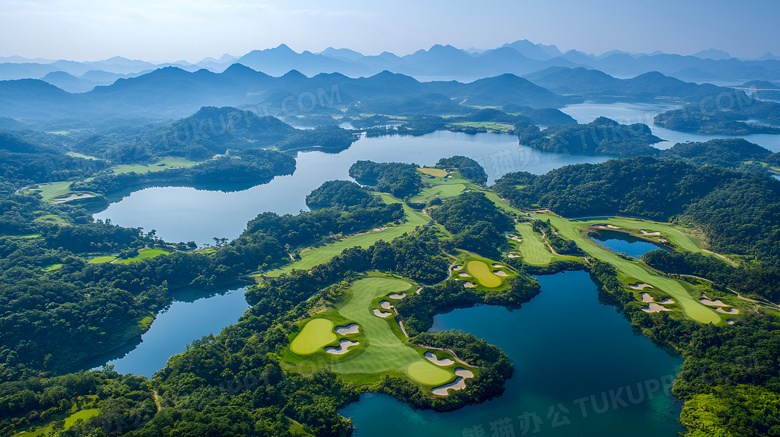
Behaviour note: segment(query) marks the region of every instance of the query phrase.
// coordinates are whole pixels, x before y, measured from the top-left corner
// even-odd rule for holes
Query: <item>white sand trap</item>
[[[496,268],[500,268],[504,266],[500,264],[492,264],[492,267]]]
[[[507,277],[509,275],[505,272],[500,270],[495,270],[497,271],[493,271],[493,274],[503,277]]]
[[[464,266],[462,266],[458,265],[460,266],[455,266],[453,269],[453,271],[458,271],[462,270]]]
[[[419,287],[415,292],[415,294],[420,294],[420,293],[423,288],[424,287]]]
[[[461,368],[456,368],[454,372],[456,376],[462,377],[462,378],[466,379],[473,378],[475,374],[471,371],[467,369]]]
[[[649,313],[655,313],[665,311],[671,311],[671,309],[665,307],[657,303],[652,302],[648,304],[648,307],[644,308],[642,308],[642,311]]]
[[[519,237],[516,236],[513,236],[509,237],[510,239],[518,242],[522,242],[522,239]]]
[[[665,305],[668,304],[675,304],[675,301],[669,298],[666,298],[658,303],[663,304]]]
[[[732,325],[735,323],[733,320],[727,320],[727,324]]]
[[[516,254],[511,254],[511,253],[507,255],[509,259],[510,258],[518,258],[521,256]]]
[[[613,225],[609,224],[605,226],[608,228],[613,229],[621,229],[620,227]]]
[[[390,310],[392,308],[391,304],[387,301],[382,301],[378,304],[384,309]]]
[[[354,334],[359,333],[359,325],[358,325],[354,323],[344,326],[338,326],[334,328],[334,330],[337,334],[342,335]]]
[[[388,297],[395,300],[399,300],[404,298],[406,297],[406,293],[403,293],[399,294],[389,294]]]
[[[466,273],[460,273],[459,276],[462,277],[469,277],[470,275]]]
[[[713,301],[705,298],[703,298],[699,300],[702,304],[710,306],[727,307],[729,307],[729,305],[723,303],[722,301],[718,300]]]
[[[724,314],[739,314],[739,310],[735,308],[732,308],[728,310],[724,310],[723,308],[718,308],[717,307],[716,312]]]
[[[373,309],[373,314],[377,316],[378,317],[384,318],[388,317],[392,315],[393,314],[389,312],[385,312],[378,310],[380,309]]]
[[[339,355],[347,353],[350,347],[358,345],[360,343],[351,341],[349,340],[343,339],[339,341],[339,347],[326,347],[325,350],[328,353],[336,355]]]
[[[466,282],[462,285],[466,288],[474,288],[475,286],[476,285],[470,282]]]
[[[640,233],[644,235],[651,236],[658,236],[662,234],[659,232],[648,232],[644,230],[640,230]]]
[[[646,303],[650,303],[654,302],[654,300],[652,296],[651,296],[647,293],[643,293],[641,294],[642,300],[642,302]]]
[[[629,288],[636,290],[642,290],[646,288],[653,288],[653,286],[652,285],[639,282],[638,283],[632,284],[629,285]]]
[[[448,358],[438,359],[436,355],[431,352],[426,352],[423,356],[434,364],[440,366],[448,366],[454,364],[454,361]]]
[[[463,377],[458,377],[455,381],[432,389],[432,394],[439,396],[449,396],[449,389],[456,390],[460,390],[465,389],[466,385]]]

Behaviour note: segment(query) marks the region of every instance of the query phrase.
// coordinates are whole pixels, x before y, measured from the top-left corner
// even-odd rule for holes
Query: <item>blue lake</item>
[[[590,235],[594,241],[614,252],[622,253],[635,258],[640,258],[646,253],[663,247],[649,242],[623,232],[604,230],[600,230],[598,235]]]

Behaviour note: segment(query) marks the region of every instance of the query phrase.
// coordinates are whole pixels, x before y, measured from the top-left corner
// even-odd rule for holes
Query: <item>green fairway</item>
[[[421,202],[425,202],[437,197],[441,199],[445,199],[455,197],[462,193],[466,188],[465,184],[458,183],[453,184],[442,184],[423,189],[420,193],[409,201],[417,203]]]
[[[386,194],[380,194],[385,203],[401,203],[404,209],[406,221],[400,225],[389,227],[383,230],[348,237],[333,243],[300,252],[301,259],[284,267],[266,272],[267,276],[276,277],[290,272],[295,269],[306,270],[328,261],[346,249],[354,247],[368,247],[380,240],[390,241],[429,222],[428,217],[412,209],[398,199]]]
[[[116,260],[116,256],[100,256],[92,258],[87,262],[90,264],[99,264],[111,262],[115,260]]]
[[[423,173],[431,176],[438,177],[442,178],[447,176],[447,171],[442,169],[434,168],[419,168],[419,171]]]
[[[611,264],[624,275],[652,286],[655,290],[664,292],[677,302],[682,310],[688,317],[703,323],[718,323],[722,320],[716,312],[700,303],[697,296],[691,296],[680,282],[676,280],[659,276],[648,267],[639,261],[631,261],[623,259],[611,252],[606,250],[590,239],[583,237],[580,231],[584,227],[586,222],[571,221],[550,213],[533,214],[536,219],[550,220],[551,224],[556,227],[562,236],[575,241],[579,247],[589,255]]]
[[[451,126],[458,127],[463,127],[482,128],[504,132],[509,132],[514,130],[514,126],[510,124],[493,122],[459,122],[455,123],[452,123]]]
[[[444,384],[450,381],[453,375],[450,371],[444,369],[429,362],[422,361],[418,361],[409,365],[407,369],[407,373],[409,377],[422,384],[436,386]]]
[[[57,197],[63,196],[67,195],[71,193],[70,188],[71,182],[56,182],[44,184],[40,184],[37,188],[31,190],[31,191],[39,193],[43,199],[49,201]]]
[[[493,288],[500,286],[502,281],[499,277],[492,273],[491,268],[485,263],[481,261],[470,261],[466,266],[466,270],[484,287]]]
[[[120,174],[133,172],[138,173],[142,173],[155,172],[173,168],[186,167],[191,167],[199,163],[179,157],[165,157],[152,164],[139,164],[119,165],[111,167],[106,171],[115,174]]]
[[[125,259],[116,260],[115,263],[122,264],[137,262],[145,259],[152,258],[157,256],[170,254],[168,252],[162,249],[156,248],[145,248],[140,250],[137,256],[131,258]]]
[[[324,318],[319,318],[309,321],[291,343],[290,348],[294,353],[301,355],[309,355],[319,351],[326,346],[335,341],[337,337],[333,330],[334,326],[333,322]]]
[[[76,412],[64,419],[64,429],[66,430],[73,426],[77,420],[81,419],[83,421],[100,414],[100,410],[96,409],[84,409]],[[21,432],[16,434],[16,436],[23,437],[36,437],[48,435],[52,432],[54,424],[52,423],[47,426],[38,429],[32,432]]]
[[[554,257],[540,235],[532,229],[531,223],[520,223],[515,225],[516,231],[521,235],[522,241],[517,244],[525,262],[532,265],[541,266],[549,264]]]

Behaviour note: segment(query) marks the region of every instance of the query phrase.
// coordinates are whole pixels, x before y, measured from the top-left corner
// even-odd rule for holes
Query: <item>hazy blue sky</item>
[[[351,48],[370,55],[385,51],[404,54],[439,43],[463,47],[491,48],[519,39],[558,45],[563,51],[574,48],[596,54],[615,49],[637,52],[661,51],[687,54],[709,48],[718,48],[740,57],[757,57],[770,50],[780,56],[780,0],[652,0],[639,2],[630,0],[508,0],[504,1],[428,0],[371,1],[367,0],[303,0],[299,1],[211,0],[0,0],[0,56],[15,56],[94,60],[116,55],[149,60],[198,60],[207,56],[217,57],[224,53],[236,55],[285,43],[295,50],[321,51],[329,46]]]

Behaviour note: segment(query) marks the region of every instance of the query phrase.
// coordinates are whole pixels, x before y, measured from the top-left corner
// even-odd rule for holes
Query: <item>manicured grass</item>
[[[114,166],[109,169],[113,174],[120,174],[133,172],[138,173],[156,172],[172,168],[183,167],[191,167],[199,163],[179,157],[165,157],[154,163],[150,164],[135,164]]]
[[[301,331],[292,341],[290,348],[293,352],[299,355],[309,355],[317,352],[326,346],[334,342],[338,338],[333,330],[334,326],[333,322],[324,318],[317,318],[311,320],[305,324]]]
[[[491,130],[495,130],[503,132],[508,132],[514,130],[514,126],[510,124],[491,122],[459,122],[450,124],[453,126],[462,127],[484,128]]]
[[[512,240],[509,241],[518,245],[518,247],[523,257],[523,261],[531,265],[542,266],[549,264],[554,257],[540,235],[532,229],[531,223],[518,223],[515,226],[516,231],[520,234],[523,242],[517,243]]]
[[[43,267],[43,270],[47,272],[50,272],[58,270],[61,268],[62,268],[63,264],[52,264],[45,267]]]
[[[44,184],[40,184],[37,188],[30,190],[40,194],[44,200],[49,201],[57,197],[63,196],[67,195],[71,193],[70,188],[71,182],[66,181],[64,182],[56,182]]]
[[[425,385],[436,386],[444,384],[452,380],[453,374],[444,368],[435,365],[429,362],[418,361],[409,365],[407,369],[407,375],[414,380]]]
[[[463,184],[458,183],[456,184],[444,184],[436,185],[423,189],[420,194],[412,198],[411,201],[416,203],[429,201],[436,197],[443,199],[455,197],[462,193],[467,187]]]
[[[347,237],[337,242],[300,252],[301,259],[282,268],[269,271],[264,275],[274,277],[289,273],[295,269],[306,270],[328,261],[346,249],[354,247],[368,247],[380,240],[389,241],[415,229],[429,222],[429,218],[419,212],[415,211],[399,200],[387,194],[380,194],[385,203],[401,203],[404,209],[406,221],[400,225],[390,227],[385,230]]]
[[[664,292],[674,299],[687,316],[702,323],[721,323],[721,317],[714,311],[698,302],[698,296],[691,296],[686,289],[679,281],[661,276],[640,261],[631,261],[623,259],[604,249],[592,240],[582,236],[581,229],[585,226],[585,222],[569,220],[550,213],[534,214],[535,218],[545,220],[549,219],[552,225],[556,227],[562,236],[575,241],[579,247],[589,255],[611,264],[624,275],[653,286],[655,290]]]
[[[442,169],[434,168],[419,168],[419,171],[425,174],[433,176],[442,178],[447,176],[447,171]]]
[[[64,428],[66,430],[74,425],[76,421],[80,419],[84,421],[92,417],[94,417],[100,414],[100,409],[87,409],[78,411],[65,418],[64,423],[65,421]],[[51,423],[48,426],[40,428],[32,432],[25,432],[17,433],[16,436],[33,437],[45,436],[51,432],[55,423]]]
[[[485,263],[481,261],[470,261],[466,266],[466,270],[482,285],[489,288],[494,288],[501,285],[501,278],[492,273],[491,268]]]
[[[99,264],[111,262],[115,260],[116,260],[116,256],[100,256],[92,258],[88,262],[88,264]]]
[[[116,260],[115,263],[122,264],[137,262],[145,259],[152,258],[157,256],[170,254],[170,253],[162,249],[156,248],[144,248],[139,251],[138,255],[132,258]]]

